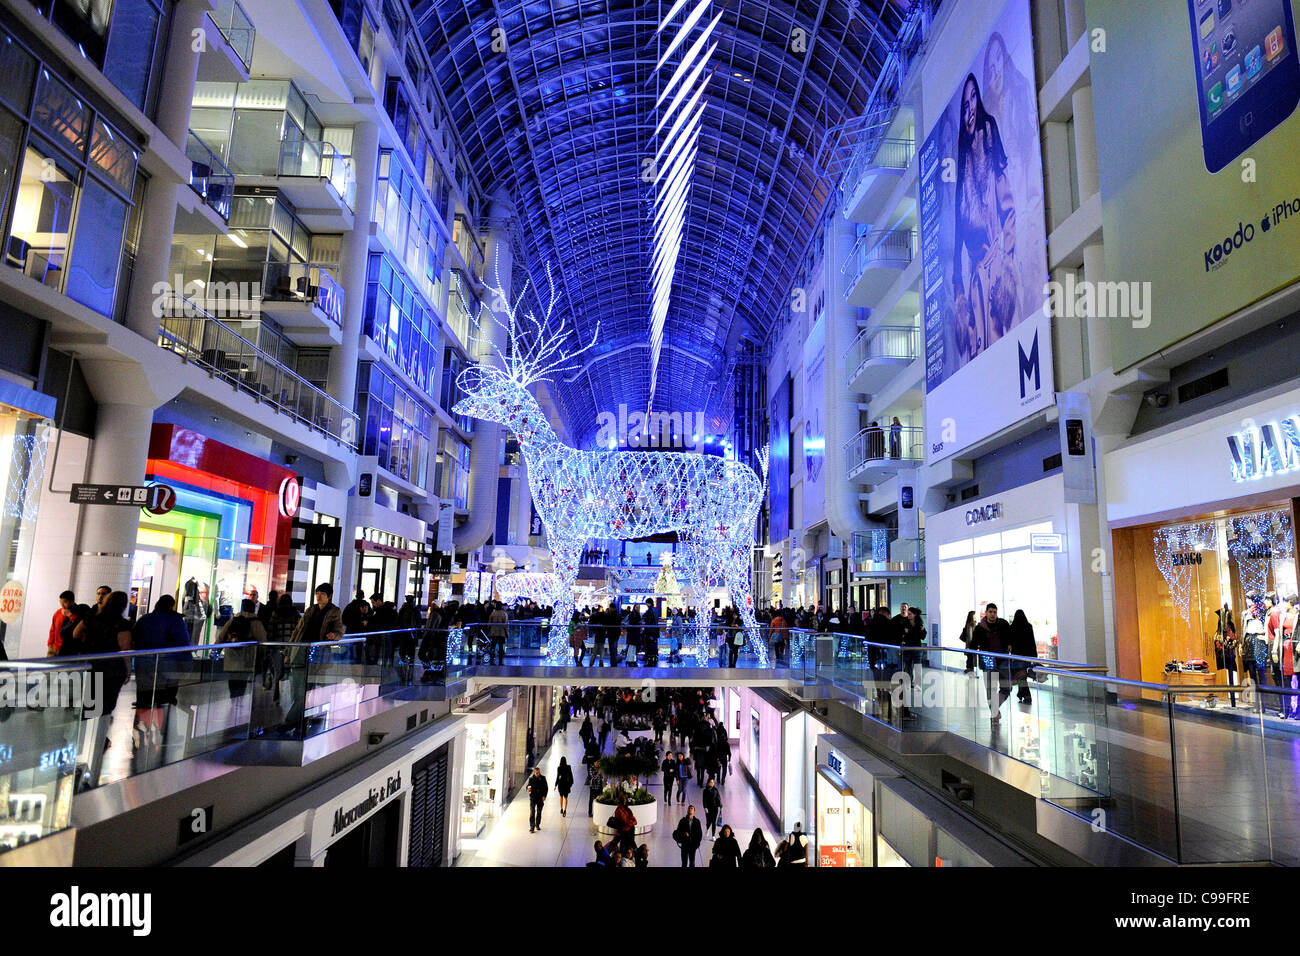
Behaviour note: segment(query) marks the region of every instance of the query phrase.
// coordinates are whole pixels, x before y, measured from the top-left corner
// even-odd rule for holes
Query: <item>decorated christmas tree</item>
[[[655,593],[675,598],[681,596],[681,591],[674,574],[672,567],[670,556],[665,553],[663,564],[655,585]]]

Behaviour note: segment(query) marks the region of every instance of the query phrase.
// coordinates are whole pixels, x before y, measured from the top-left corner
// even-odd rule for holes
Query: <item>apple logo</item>
[[[1270,229],[1270,218],[1266,215],[1261,221],[1261,231],[1266,232]]]

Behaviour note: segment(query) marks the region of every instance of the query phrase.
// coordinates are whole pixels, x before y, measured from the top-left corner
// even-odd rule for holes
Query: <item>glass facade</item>
[[[47,19],[52,21],[130,102],[142,110],[146,110],[151,92],[156,84],[157,69],[161,62],[161,27],[163,16],[161,0],[33,0],[32,5]]]
[[[375,254],[370,257],[364,325],[364,332],[382,349],[389,360],[424,391],[432,391],[436,371],[438,326],[435,315],[388,254]]]
[[[463,396],[459,383],[459,374],[470,364],[455,349],[448,347],[444,351],[440,399],[440,405],[450,413],[452,408]],[[474,419],[467,415],[452,416],[454,421],[461,431],[467,434],[472,434]]]
[[[0,105],[0,211],[5,231],[5,263],[106,316],[113,316],[115,297],[126,288],[118,280],[125,231],[133,204],[138,156],[127,136],[105,121],[65,83],[14,40],[0,30],[0,70],[8,78],[0,95],[13,112]]]
[[[470,445],[463,441],[447,430],[442,430],[440,434],[439,450],[436,463],[434,492],[443,500],[452,502],[456,510],[468,510],[469,465],[471,450]]]
[[[374,217],[379,229],[421,293],[430,303],[441,305],[443,290],[443,261],[446,243],[441,226],[420,192],[416,178],[404,161],[390,150],[380,150]]]
[[[428,456],[433,430],[433,415],[429,408],[394,380],[380,365],[362,362],[358,376],[357,410],[363,421],[362,455],[377,456],[380,466],[399,478],[423,489],[426,485]]]

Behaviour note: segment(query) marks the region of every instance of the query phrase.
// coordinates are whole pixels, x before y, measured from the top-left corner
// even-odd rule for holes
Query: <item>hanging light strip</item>
[[[692,41],[691,34],[707,15],[713,0],[699,0],[672,34],[654,69],[658,76],[676,51],[686,45],[682,56],[656,98],[656,109],[669,102],[659,115],[652,137],[657,139],[666,128],[654,154],[654,202],[652,274],[652,313],[650,319],[650,361],[647,411],[653,408],[660,355],[685,222],[685,214],[695,163],[702,118],[707,101],[704,97],[710,76],[705,69],[718,44],[708,42],[723,17],[721,12],[711,18]],[[663,35],[690,0],[674,0],[655,32]]]

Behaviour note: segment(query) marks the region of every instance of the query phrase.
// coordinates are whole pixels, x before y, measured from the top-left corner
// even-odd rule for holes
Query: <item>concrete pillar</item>
[[[1086,19],[1085,0],[1066,0],[1065,6],[1066,35],[1068,44],[1072,46],[1086,30]]]
[[[341,346],[331,363],[328,379],[329,394],[350,409],[354,408],[358,366],[359,344],[363,328],[370,232],[376,186],[378,147],[378,126],[372,122],[363,122],[354,127],[352,157],[356,179],[356,191],[353,229],[344,235],[340,252],[340,281],[345,291],[345,300]]]
[[[85,601],[101,583],[124,591],[128,586],[141,511],[134,506],[82,506],[72,589]],[[150,406],[121,404],[101,404],[98,408],[96,435],[92,451],[88,483],[141,485],[144,477],[154,410]]]
[[[1084,86],[1072,93],[1073,123],[1079,198],[1081,205],[1099,191],[1099,165],[1093,103],[1093,92],[1091,86]]]
[[[340,281],[345,291],[345,298],[341,346],[332,357],[327,380],[327,392],[348,409],[355,409],[360,340],[363,330],[370,229],[373,214],[378,159],[378,128],[374,122],[364,122],[354,126],[352,156],[356,181],[353,228],[344,235],[340,252]],[[336,602],[342,596],[342,604],[350,600],[356,577],[355,529],[359,524],[356,508],[358,500],[352,493],[343,519],[343,543],[337,568]],[[427,471],[432,481],[433,469],[431,465]]]
[[[126,326],[150,340],[157,338],[159,314],[154,305],[156,282],[170,282],[169,270],[179,188],[189,188],[175,181],[154,177],[148,184],[142,204],[140,233],[126,315]],[[209,6],[201,0],[182,0],[174,9],[156,120],[161,132],[183,150],[186,144],[190,114],[200,55],[194,48],[194,31],[204,29],[204,10]]]

